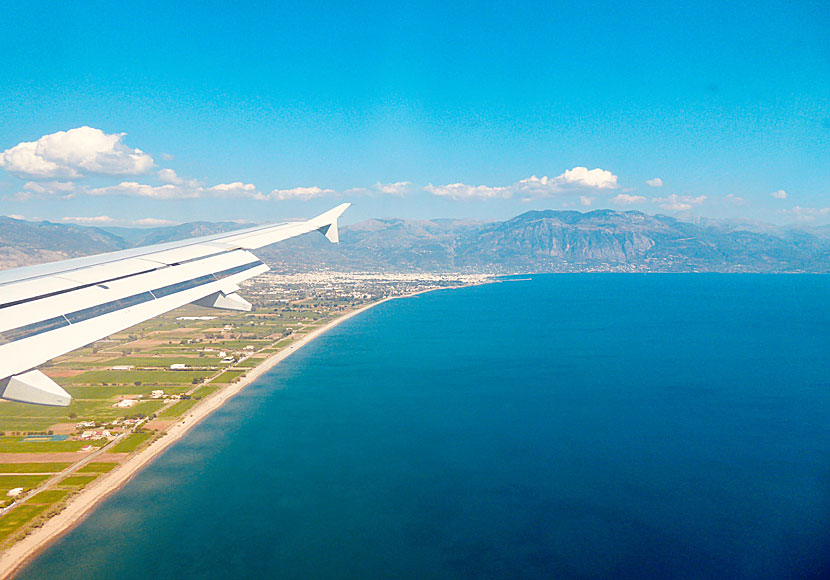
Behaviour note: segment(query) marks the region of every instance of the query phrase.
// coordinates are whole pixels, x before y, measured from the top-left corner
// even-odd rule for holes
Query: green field
[[[100,447],[106,444],[106,440],[102,440],[89,442],[83,441],[25,442],[22,441],[23,437],[0,437],[0,453],[43,453],[66,452],[75,452],[88,445]]]
[[[18,507],[7,514],[0,518],[0,540],[4,540],[10,536],[33,519],[39,515],[49,507],[48,505],[32,505],[26,504]]]
[[[206,384],[199,387],[190,395],[194,398],[203,398],[208,396],[222,387],[217,385],[210,384]]]
[[[30,489],[35,487],[50,477],[50,475],[28,475],[0,475],[0,497],[5,498],[9,490],[19,487]]]
[[[157,386],[152,384],[142,385],[140,386],[130,385],[108,386],[82,386],[68,387],[67,390],[76,400],[103,400],[113,403],[118,396],[134,396],[141,395],[147,398],[152,391],[156,390]],[[168,394],[180,394],[185,392],[191,387],[187,386],[166,386],[161,389]],[[121,411],[126,412],[123,408]]]
[[[160,412],[158,416],[161,419],[167,419],[178,418],[189,410],[200,401],[196,399],[188,399],[184,400],[181,400]]]
[[[118,465],[118,463],[110,462],[91,462],[80,469],[75,473],[105,473],[110,471]]]
[[[81,488],[87,485],[95,479],[98,475],[75,475],[64,478],[58,485],[65,487],[77,487]]]
[[[229,383],[240,376],[246,372],[241,370],[231,370],[223,373],[211,382],[218,383]]]
[[[102,383],[115,384],[134,384],[135,382],[155,384],[174,384],[191,383],[194,378],[204,378],[210,374],[206,371],[134,370],[129,371],[93,370],[70,377],[62,377],[56,380],[62,385],[81,384],[89,384],[98,385]]]
[[[257,366],[263,362],[266,358],[259,358],[251,357],[236,364],[237,367],[246,368],[252,368]]]
[[[47,463],[0,463],[0,473],[8,474],[13,473],[56,473],[62,471],[68,467],[70,463],[49,462]]]
[[[52,504],[62,500],[68,496],[71,492],[70,490],[54,489],[49,489],[38,493],[30,499],[27,503],[36,504]]]
[[[105,366],[110,367],[114,366],[131,365],[137,367],[149,367],[167,369],[174,364],[184,364],[193,367],[201,367],[218,366],[220,359],[215,356],[178,356],[176,357],[164,356],[162,357],[125,357],[109,360],[103,363],[98,363],[97,366]]]
[[[152,435],[152,433],[146,432],[134,433],[129,435],[112,448],[107,451],[111,453],[129,453],[135,451],[138,447],[149,439]]]

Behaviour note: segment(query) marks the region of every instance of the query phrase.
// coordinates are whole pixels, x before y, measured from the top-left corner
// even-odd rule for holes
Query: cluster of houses
[[[103,439],[111,440],[116,438],[123,430],[131,429],[147,421],[147,418],[131,418],[127,419],[116,419],[104,425],[100,425],[93,421],[82,421],[74,425],[79,433],[73,437],[74,440],[89,441],[95,441]],[[82,451],[86,451],[95,449],[93,446],[88,448],[83,448]]]

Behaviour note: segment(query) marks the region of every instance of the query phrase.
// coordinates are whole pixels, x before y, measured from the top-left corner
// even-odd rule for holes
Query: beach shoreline
[[[365,305],[347,313],[314,330],[266,359],[237,382],[233,383],[211,395],[187,412],[184,418],[172,425],[163,435],[135,454],[117,468],[104,475],[67,501],[64,509],[0,554],[0,579],[11,578],[42,551],[78,525],[106,498],[115,493],[155,459],[207,417],[269,370],[314,340],[346,321],[385,302],[400,298],[408,298],[443,288],[432,288],[397,296],[391,296]]]

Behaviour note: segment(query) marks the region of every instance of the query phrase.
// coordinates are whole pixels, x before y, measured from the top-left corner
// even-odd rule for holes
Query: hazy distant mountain
[[[691,223],[664,216],[653,216],[635,211],[600,210],[587,212],[547,210],[527,212],[506,221],[372,219],[342,228],[340,246],[330,244],[320,236],[302,236],[259,251],[264,260],[277,269],[294,271],[323,268],[344,270],[453,271],[508,273],[572,271],[634,271],[799,272],[830,272],[830,227],[795,229],[756,223],[706,219]],[[244,224],[199,222],[152,229],[109,228],[104,229],[46,223],[36,223],[0,218],[0,263],[7,267],[233,230]]]
[[[208,222],[200,221],[177,225],[152,228],[141,228],[109,227],[103,229],[118,236],[125,240],[131,247],[155,244],[220,233],[251,226],[253,224],[242,224],[234,222]]]
[[[245,227],[250,225],[231,222],[195,222],[173,226],[146,229],[113,227],[109,228],[90,227],[46,222],[31,222],[0,216],[0,269],[4,269],[99,253],[217,233]]]
[[[101,229],[71,225],[46,222],[29,222],[0,216],[0,268],[8,268],[121,249],[126,247],[123,239]]]

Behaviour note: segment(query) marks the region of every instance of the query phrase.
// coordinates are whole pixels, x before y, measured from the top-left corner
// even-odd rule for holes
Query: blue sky
[[[830,9],[825,2],[667,3],[657,7],[650,2],[320,3],[4,3],[0,11],[5,30],[0,39],[0,214],[105,225],[150,224],[199,219],[261,221],[310,215],[344,200],[356,202],[348,222],[373,216],[505,218],[530,209],[636,209],[652,213],[821,224],[830,222]]]

